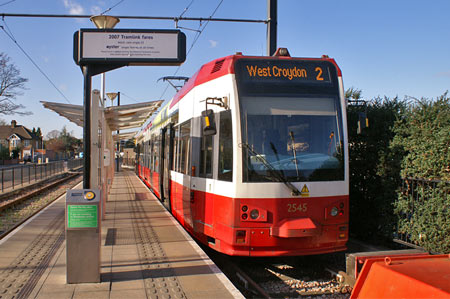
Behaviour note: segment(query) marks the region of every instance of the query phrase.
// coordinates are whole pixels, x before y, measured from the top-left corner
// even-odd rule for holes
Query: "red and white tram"
[[[240,53],[215,60],[202,66],[138,137],[138,174],[182,225],[197,239],[212,248],[227,255],[254,256],[308,255],[345,250],[348,237],[349,207],[349,179],[346,110],[341,72],[334,60],[325,56],[316,59],[290,57],[286,49],[279,49],[274,57],[244,56]]]

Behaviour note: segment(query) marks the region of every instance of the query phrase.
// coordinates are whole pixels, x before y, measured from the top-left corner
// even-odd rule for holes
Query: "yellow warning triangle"
[[[301,193],[309,193],[309,189],[307,188],[306,183],[301,190]]]

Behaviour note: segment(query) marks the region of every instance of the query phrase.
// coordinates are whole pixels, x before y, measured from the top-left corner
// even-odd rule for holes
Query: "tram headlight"
[[[330,215],[334,217],[337,216],[337,215],[339,211],[337,207],[333,207],[330,212]]]
[[[259,211],[257,209],[253,209],[250,213],[250,218],[254,220],[258,218],[259,216]]]
[[[244,205],[243,207],[242,205],[242,210],[243,212],[247,212],[248,210],[248,206]]]

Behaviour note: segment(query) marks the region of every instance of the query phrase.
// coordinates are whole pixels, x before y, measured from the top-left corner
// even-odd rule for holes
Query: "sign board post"
[[[67,283],[96,283],[100,282],[100,254],[101,232],[101,220],[100,212],[101,194],[99,190],[85,189],[73,189],[67,191],[66,198],[66,222],[66,279]]]

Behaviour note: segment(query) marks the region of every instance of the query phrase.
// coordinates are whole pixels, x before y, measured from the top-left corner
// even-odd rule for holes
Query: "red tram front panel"
[[[192,191],[194,200],[189,207],[180,205],[186,200],[174,199],[178,204],[179,209],[174,214],[180,222],[184,223],[187,218],[185,215],[192,213],[192,224],[185,224],[188,230],[210,247],[228,255],[255,256],[305,255],[326,253],[345,250],[345,245],[348,239],[348,197],[303,198],[299,200],[290,198],[273,198],[235,199],[199,191]],[[293,206],[299,204],[307,208],[303,210],[292,211]],[[249,215],[254,210],[258,210],[258,217],[251,219]],[[330,212],[336,206],[339,210],[336,216],[331,216]],[[174,188],[181,189],[179,184],[173,183]]]

